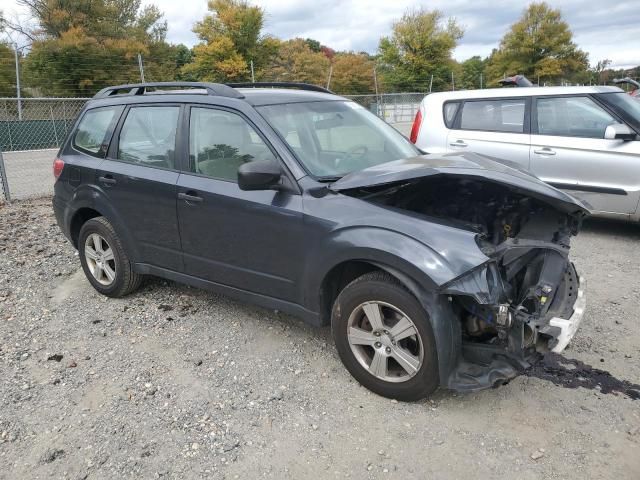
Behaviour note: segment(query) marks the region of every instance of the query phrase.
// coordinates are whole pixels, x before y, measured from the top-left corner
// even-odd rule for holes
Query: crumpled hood
[[[470,152],[463,153],[429,154],[388,162],[351,173],[330,185],[331,190],[338,191],[377,186],[439,175],[479,178],[507,186],[553,206],[567,213],[589,214],[590,205],[545,183],[515,163]]]

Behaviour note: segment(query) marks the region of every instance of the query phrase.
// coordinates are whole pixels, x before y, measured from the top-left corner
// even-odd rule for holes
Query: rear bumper
[[[560,329],[560,333],[556,337],[556,345],[550,350],[555,353],[560,353],[564,350],[575,335],[583,318],[586,306],[586,281],[584,277],[580,277],[577,298],[574,305],[572,314],[568,319],[557,317],[550,318],[549,325]]]
[[[54,214],[58,225],[61,231],[67,239],[71,242],[71,236],[69,230],[65,221],[66,212],[67,208],[67,204],[58,197],[54,195],[52,202]]]

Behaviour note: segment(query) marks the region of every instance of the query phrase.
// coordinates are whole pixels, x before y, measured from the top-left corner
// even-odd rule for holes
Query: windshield
[[[261,114],[279,133],[311,174],[320,178],[336,178],[351,172],[387,162],[419,155],[420,151],[396,130],[358,104],[350,101],[326,101],[273,105],[257,107]]]
[[[610,93],[604,94],[600,97],[610,104],[630,125],[636,129],[636,131],[640,130],[640,101],[626,93],[619,92],[621,93]]]

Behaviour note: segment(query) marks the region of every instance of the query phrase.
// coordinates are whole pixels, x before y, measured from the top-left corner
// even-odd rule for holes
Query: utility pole
[[[8,202],[11,202],[11,197],[9,189],[8,181],[7,179],[5,166],[3,158],[2,150],[0,146],[0,179],[1,187],[4,193],[5,200]]]
[[[21,122],[22,118],[22,103],[21,99],[20,78],[19,60],[18,51],[18,47],[17,43],[14,43],[15,64],[16,76],[16,88],[17,98],[18,114],[18,118]]]
[[[333,67],[334,66],[330,65],[330,68],[328,76],[327,85],[326,87],[328,91],[330,89],[330,85],[332,74]]]
[[[454,75],[453,70],[451,73],[452,90],[453,91],[455,90]]]
[[[483,75],[484,74],[480,73],[480,89],[483,89]]]
[[[142,56],[139,52],[138,54],[138,61],[140,73],[141,82],[145,84],[144,70],[142,58]]]
[[[375,92],[376,98],[376,100],[379,95],[378,90],[378,86],[376,70],[375,65],[373,69],[373,73]]]
[[[430,79],[429,88],[429,93],[433,92],[432,91],[432,88],[434,75],[432,74]]]
[[[253,60],[250,60],[250,64],[251,72],[252,83],[255,83],[254,67]]]

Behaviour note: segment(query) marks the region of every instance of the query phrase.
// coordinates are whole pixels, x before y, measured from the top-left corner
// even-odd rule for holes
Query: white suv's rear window
[[[523,133],[524,129],[525,103],[525,99],[505,99],[499,100],[468,101],[464,103],[461,116],[460,124],[460,128],[464,130],[477,130],[499,132]]]

